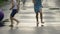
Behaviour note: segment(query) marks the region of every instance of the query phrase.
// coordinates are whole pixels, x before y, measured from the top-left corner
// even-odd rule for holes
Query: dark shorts
[[[11,15],[9,16],[14,17],[15,15],[18,11],[17,9],[13,9]]]
[[[43,7],[40,5],[34,5],[34,9],[35,13],[37,13],[41,11],[39,10]]]

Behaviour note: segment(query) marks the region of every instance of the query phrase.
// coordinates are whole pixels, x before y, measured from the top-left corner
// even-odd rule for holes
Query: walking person
[[[11,5],[10,11],[11,9],[12,11],[10,15],[11,24],[10,27],[13,27],[13,20],[17,22],[17,26],[19,22],[19,21],[13,17],[18,13],[19,7],[19,2],[18,4],[17,0],[12,0],[11,3],[12,7]]]
[[[23,9],[25,9],[26,0],[21,0],[23,5]]]
[[[38,17],[39,13],[40,13],[41,25],[42,27],[44,23],[43,21],[42,10],[42,0],[32,0],[34,4],[34,10],[36,14],[36,15],[37,27],[39,24]]]

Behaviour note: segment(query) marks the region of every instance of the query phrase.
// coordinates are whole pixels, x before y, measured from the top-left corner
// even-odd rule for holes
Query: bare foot
[[[45,24],[43,23],[45,22],[41,21],[42,24]]]
[[[13,25],[9,25],[9,27],[13,27]]]
[[[37,28],[39,24],[37,21]]]
[[[41,22],[41,26],[44,26],[44,22]]]
[[[19,23],[19,21],[17,21],[17,26]]]

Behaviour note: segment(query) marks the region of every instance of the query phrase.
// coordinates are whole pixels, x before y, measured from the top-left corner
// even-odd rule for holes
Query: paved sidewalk
[[[6,22],[6,25],[8,26],[0,27],[0,34],[60,34],[60,10],[58,9],[54,10],[56,9],[53,10],[49,9],[50,5],[49,3],[51,2],[48,2],[48,4],[49,4],[47,9],[46,7],[41,9],[43,9],[43,16],[45,24],[44,25],[46,26],[42,27],[40,25],[42,24],[39,24],[39,27],[36,27],[36,22],[34,10],[32,1],[30,0],[28,1],[30,2],[26,2],[26,10],[21,9],[22,4],[21,6],[20,4],[20,12],[19,10],[18,14],[15,15],[15,18],[19,20],[20,22],[17,29],[15,21],[14,23],[14,29],[13,27],[12,31],[8,25],[10,25],[10,22]],[[4,10],[5,18],[3,19],[9,18],[11,11],[12,10],[9,10],[10,5],[8,5],[2,8],[6,9]],[[45,2],[45,1],[44,0],[44,2]],[[54,2],[53,1],[53,3],[54,3]],[[55,5],[54,4],[54,6],[55,6]],[[57,7],[57,6],[56,5],[56,7]],[[40,20],[40,19],[39,18],[39,20]]]

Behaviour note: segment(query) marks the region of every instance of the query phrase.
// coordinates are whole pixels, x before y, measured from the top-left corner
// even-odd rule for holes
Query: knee
[[[38,18],[38,13],[36,13],[36,18]]]
[[[14,17],[10,16],[10,20],[11,19]]]

